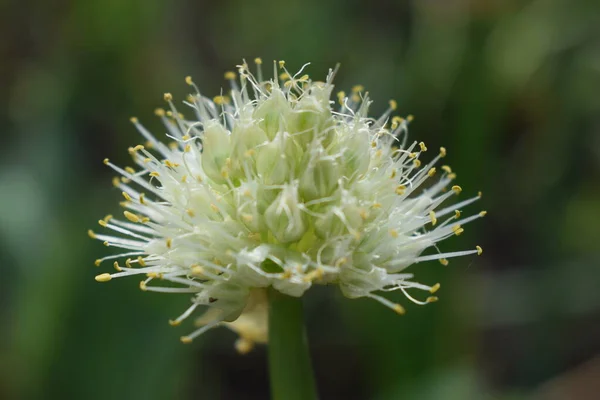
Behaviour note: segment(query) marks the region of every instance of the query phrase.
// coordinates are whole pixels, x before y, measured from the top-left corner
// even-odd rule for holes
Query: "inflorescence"
[[[113,183],[123,194],[124,219],[107,216],[98,222],[114,234],[99,234],[89,231],[89,235],[123,252],[96,260],[96,266],[111,259],[116,271],[95,276],[99,283],[130,275],[144,276],[138,287],[145,291],[193,294],[191,307],[169,323],[177,326],[201,305],[211,309],[197,321],[198,329],[181,340],[187,343],[212,327],[236,320],[256,295],[256,289],[271,287],[287,295],[299,297],[314,284],[337,284],[348,298],[369,297],[403,315],[404,308],[377,293],[398,290],[417,305],[435,301],[439,283],[430,286],[413,281],[413,274],[403,271],[412,264],[435,260],[447,266],[449,258],[482,253],[482,248],[442,253],[435,244],[463,232],[464,225],[485,215],[485,211],[462,218],[461,209],[479,199],[480,194],[448,206],[444,205],[463,190],[451,182],[457,177],[448,166],[434,167],[446,154],[444,147],[428,162],[420,161],[427,148],[423,142],[407,144],[407,128],[413,117],[392,116],[398,105],[392,99],[387,110],[377,119],[367,116],[371,101],[361,85],[355,86],[349,95],[338,91],[337,102],[330,100],[336,70],[330,70],[325,82],[313,81],[301,70],[292,76],[282,60],[274,64],[274,79],[263,80],[262,61],[256,58],[256,74],[251,73],[245,61],[236,72],[224,73],[231,86],[230,94],[204,98],[190,77],[185,80],[196,91],[184,102],[194,116],[186,118],[175,107],[171,93],[163,96],[169,107],[155,110],[167,129],[168,144],[161,142],[133,117],[131,121],[147,142],[128,149],[137,167],[119,167],[105,158],[104,163],[121,175]],[[250,349],[252,338],[244,338],[238,349]],[[422,301],[408,292],[423,290],[427,295]]]

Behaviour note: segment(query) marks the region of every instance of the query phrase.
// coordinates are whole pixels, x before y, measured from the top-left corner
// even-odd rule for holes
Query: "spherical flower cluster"
[[[442,205],[461,192],[460,186],[449,186],[455,175],[448,166],[433,167],[447,153],[443,147],[428,163],[420,160],[427,149],[424,143],[407,143],[407,127],[412,118],[392,116],[397,104],[391,100],[388,109],[377,119],[367,116],[371,102],[361,86],[356,86],[348,96],[343,92],[337,93],[337,102],[331,101],[335,70],[330,70],[325,82],[313,81],[301,71],[292,76],[281,61],[274,64],[274,79],[263,80],[260,58],[254,75],[245,62],[238,67],[239,76],[231,71],[224,74],[231,86],[230,94],[209,98],[202,96],[190,77],[185,80],[196,91],[184,102],[193,116],[185,117],[174,107],[171,94],[164,95],[170,111],[156,110],[166,128],[169,145],[161,142],[132,117],[132,122],[147,142],[128,149],[137,167],[120,168],[106,159],[105,163],[122,176],[113,180],[124,196],[124,220],[107,215],[99,224],[115,234],[88,234],[124,252],[95,261],[126,259],[121,263],[114,261],[115,272],[95,276],[100,283],[119,277],[141,275],[140,289],[148,291],[193,294],[191,307],[170,323],[176,326],[202,305],[211,308],[199,321],[199,328],[181,340],[186,343],[214,326],[236,320],[256,295],[256,289],[271,287],[287,295],[300,297],[314,284],[337,284],[347,298],[369,297],[402,314],[405,308],[381,296],[380,292],[400,290],[414,303],[423,304],[437,300],[432,295],[440,286],[417,283],[405,269],[413,264],[436,259],[447,265],[447,258],[482,253],[480,246],[472,250],[441,253],[435,243],[462,232],[465,224],[483,216],[485,211],[462,219],[460,209],[479,199],[479,195],[446,207]],[[240,348],[251,348],[251,341],[266,337],[263,332],[241,344]],[[417,289],[428,293],[421,301],[409,293]]]

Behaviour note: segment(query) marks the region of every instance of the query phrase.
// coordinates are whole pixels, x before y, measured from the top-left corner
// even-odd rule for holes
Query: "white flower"
[[[459,210],[478,199],[479,195],[446,207],[444,203],[461,192],[459,185],[446,189],[455,177],[448,166],[433,167],[446,153],[444,148],[426,164],[419,159],[427,149],[422,142],[407,144],[407,126],[412,118],[391,117],[397,105],[393,100],[385,113],[376,120],[367,115],[371,101],[359,85],[348,96],[339,91],[337,106],[330,99],[335,71],[330,70],[325,82],[313,81],[301,71],[292,76],[281,62],[274,64],[275,79],[263,81],[260,58],[256,60],[258,73],[253,76],[245,62],[239,68],[239,82],[232,71],[225,74],[232,88],[229,96],[218,96],[211,100],[201,95],[189,76],[185,81],[196,90],[185,102],[192,116],[186,118],[176,110],[170,94],[164,94],[171,111],[156,110],[165,125],[170,144],[163,144],[135,119],[131,120],[147,142],[128,149],[138,169],[105,163],[122,176],[113,182],[123,193],[124,220],[108,216],[98,222],[115,234],[89,234],[124,252],[95,261],[126,259],[123,265],[115,261],[116,272],[97,275],[96,280],[102,282],[123,276],[142,275],[141,290],[193,294],[192,305],[171,323],[175,326],[192,314],[199,305],[213,309],[199,320],[200,328],[181,339],[187,343],[211,327],[236,320],[246,307],[251,291],[270,286],[289,296],[300,296],[314,284],[337,284],[348,298],[369,297],[402,314],[405,309],[376,293],[399,290],[418,305],[437,300],[434,296],[418,301],[409,292],[417,289],[433,293],[440,287],[414,282],[412,273],[403,272],[409,265],[435,259],[445,265],[450,257],[481,253],[481,248],[441,254],[435,244],[462,231],[465,224],[485,215],[485,211],[462,219]],[[253,341],[266,341],[266,330],[243,322],[241,351],[249,350]],[[262,320],[266,311],[258,306]]]

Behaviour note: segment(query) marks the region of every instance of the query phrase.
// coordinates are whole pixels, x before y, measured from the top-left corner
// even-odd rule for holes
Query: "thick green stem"
[[[284,295],[270,287],[268,295],[269,301],[269,337],[268,352],[271,393],[273,400],[311,400],[317,398],[316,388],[313,375],[304,324],[302,302],[301,298],[296,298]]]

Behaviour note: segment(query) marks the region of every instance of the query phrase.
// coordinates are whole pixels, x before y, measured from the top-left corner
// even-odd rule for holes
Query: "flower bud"
[[[296,186],[288,185],[284,187],[275,200],[267,209],[265,213],[266,224],[277,240],[282,243],[288,243],[298,240],[304,235],[306,228],[299,205],[298,192]]]
[[[226,181],[225,177],[228,173],[226,164],[226,160],[230,157],[230,134],[216,119],[208,122],[204,129],[202,157],[201,159],[202,167],[206,175],[212,180],[218,183],[223,183]]]

